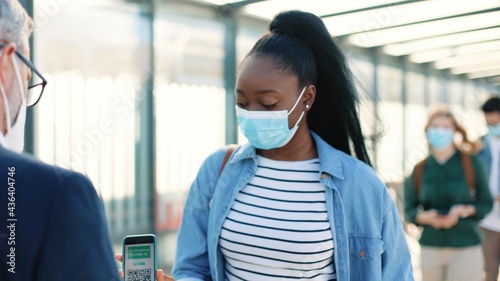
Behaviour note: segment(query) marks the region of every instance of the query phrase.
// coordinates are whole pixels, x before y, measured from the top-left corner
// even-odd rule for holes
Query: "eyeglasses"
[[[18,57],[25,63],[34,75],[33,74],[31,78],[28,86],[27,101],[27,106],[30,107],[36,105],[40,100],[43,93],[44,89],[47,84],[47,81],[30,61],[23,56],[17,49],[15,52]],[[3,48],[6,44],[0,44],[0,49]]]

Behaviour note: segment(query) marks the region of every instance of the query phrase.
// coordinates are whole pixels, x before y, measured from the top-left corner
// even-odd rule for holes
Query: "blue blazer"
[[[0,146],[0,280],[25,281],[70,281],[104,281],[119,280],[118,271],[111,245],[103,205],[90,181],[81,174],[44,164],[28,156],[12,152]]]

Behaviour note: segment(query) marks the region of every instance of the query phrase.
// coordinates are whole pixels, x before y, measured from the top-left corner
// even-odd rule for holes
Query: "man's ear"
[[[15,44],[13,43],[6,43],[2,49],[1,48],[0,57],[0,82],[5,86],[5,82],[12,78],[10,77],[14,74],[12,68],[12,61],[11,56],[15,55],[15,52],[17,48]]]

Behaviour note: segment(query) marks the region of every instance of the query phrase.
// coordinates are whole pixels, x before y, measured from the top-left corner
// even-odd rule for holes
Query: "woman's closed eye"
[[[237,102],[236,105],[237,107],[242,108],[246,108],[247,104],[248,103],[241,102]]]
[[[273,103],[275,104],[262,104],[262,107],[267,110],[273,109],[277,104],[278,103]]]
[[[268,110],[272,110],[277,104],[278,103],[268,104],[263,104],[263,103],[260,105],[263,109]],[[245,109],[248,107],[248,103],[244,102],[238,102],[237,101],[236,106],[240,108]]]

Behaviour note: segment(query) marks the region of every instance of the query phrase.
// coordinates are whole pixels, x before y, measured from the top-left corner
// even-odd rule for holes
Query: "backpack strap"
[[[232,154],[235,150],[237,146],[238,145],[233,144],[229,144],[227,149],[221,165],[218,175],[217,180],[219,179],[228,161]],[[209,208],[211,208],[213,198],[211,198],[209,202]],[[215,190],[213,188],[212,192],[212,196]]]
[[[428,158],[425,158],[415,165],[413,173],[413,182],[414,186],[417,196],[419,194],[423,176],[424,169],[427,159]]]
[[[473,165],[472,158],[470,154],[464,153],[462,151],[461,155],[461,159],[462,165],[464,172],[465,178],[471,194],[472,198],[475,199],[476,188],[475,187],[475,173]]]
[[[236,148],[236,145],[234,144],[230,144],[228,147],[228,148],[223,159],[221,167],[219,172],[218,176],[219,178],[221,174],[230,157]]]

